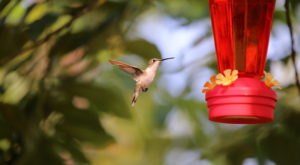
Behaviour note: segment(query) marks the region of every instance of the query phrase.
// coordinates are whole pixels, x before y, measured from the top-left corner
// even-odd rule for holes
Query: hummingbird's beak
[[[168,58],[161,59],[158,61],[162,61],[171,59],[175,59],[175,57],[170,57]]]

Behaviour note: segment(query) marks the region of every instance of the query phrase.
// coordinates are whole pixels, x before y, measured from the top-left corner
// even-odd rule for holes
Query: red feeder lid
[[[233,84],[229,86],[222,86],[218,85],[212,90],[206,93],[206,100],[208,105],[209,111],[209,120],[223,123],[242,124],[251,124],[271,122],[274,117],[274,110],[276,102],[276,93],[265,85],[265,84],[256,78],[244,77],[239,77]]]

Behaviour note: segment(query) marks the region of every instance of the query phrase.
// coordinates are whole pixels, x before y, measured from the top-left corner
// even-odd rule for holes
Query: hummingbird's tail
[[[137,101],[139,95],[141,91],[141,87],[137,84],[134,90],[133,99],[132,97],[131,105],[134,106]]]
[[[131,106],[134,106],[137,100],[137,98],[134,94],[131,104]]]

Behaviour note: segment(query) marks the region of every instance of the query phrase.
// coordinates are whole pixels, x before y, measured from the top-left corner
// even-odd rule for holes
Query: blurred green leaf
[[[183,17],[187,19],[189,20],[187,21],[192,21],[200,18],[207,17],[209,14],[208,5],[208,1],[191,0],[181,1],[173,1],[163,0],[162,2],[164,5],[164,9],[171,15],[177,17]]]
[[[78,83],[70,81],[64,81],[66,82],[62,85],[60,89],[66,94],[69,99],[71,99],[75,96],[78,96],[83,97],[89,100],[90,104],[90,109],[102,112],[110,113],[123,117],[129,117],[129,110],[127,105],[125,102],[123,97],[112,87],[106,86],[107,87],[97,86],[91,83],[90,84],[84,83]]]
[[[135,40],[127,42],[125,45],[128,52],[133,53],[139,55],[148,60],[155,57],[157,58],[161,57],[160,51],[157,48],[154,44],[150,43],[147,41],[143,39],[137,39],[139,40]]]

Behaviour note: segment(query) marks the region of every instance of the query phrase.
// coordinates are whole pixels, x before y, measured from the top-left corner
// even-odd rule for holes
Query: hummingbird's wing
[[[117,66],[122,70],[127,73],[131,74],[132,76],[136,77],[142,74],[143,72],[142,70],[134,66],[118,61],[113,60],[109,60],[110,63]]]

